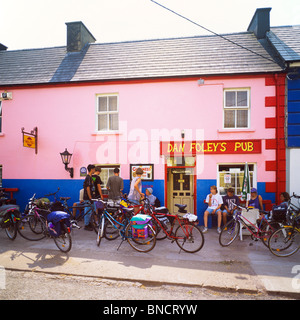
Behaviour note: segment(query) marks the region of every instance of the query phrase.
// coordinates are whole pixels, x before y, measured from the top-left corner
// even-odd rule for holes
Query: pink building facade
[[[204,200],[209,191],[211,185],[217,185],[220,194],[224,195],[229,187],[234,187],[236,195],[241,193],[244,165],[249,164],[252,185],[264,199],[275,203],[280,193],[285,190],[285,155],[282,151],[282,129],[284,125],[285,90],[285,75],[283,70],[268,54],[258,41],[252,31],[229,35],[231,42],[212,36],[102,44],[94,44],[95,39],[82,23],[68,24],[68,46],[64,47],[9,51],[2,45],[0,52],[0,93],[7,93],[9,98],[0,100],[0,167],[2,175],[1,183],[4,188],[19,188],[14,195],[22,209],[34,192],[41,197],[60,188],[59,196],[71,196],[70,204],[78,200],[88,164],[96,164],[102,167],[101,178],[105,189],[106,182],[115,167],[120,168],[120,174],[124,181],[124,192],[128,193],[130,182],[136,168],[141,165],[145,170],[143,190],[150,186],[159,200],[173,212],[175,203],[187,204],[188,210],[198,215],[201,224],[206,206]],[[37,128],[37,149],[24,147],[22,128],[27,132]],[[63,164],[60,155],[66,148],[73,155],[69,167],[74,168],[74,178],[70,177]],[[70,37],[78,32],[83,42],[79,47],[69,36],[70,30]],[[253,52],[246,51],[233,43],[244,41]]]
[[[275,193],[266,191],[266,184],[276,182],[275,171],[266,171],[266,163],[277,161],[275,150],[267,148],[266,142],[276,138],[275,128],[266,128],[266,119],[274,118],[276,114],[276,106],[266,107],[265,103],[268,98],[276,96],[276,86],[266,84],[266,75],[252,77],[224,78],[204,78],[204,84],[198,84],[198,78],[172,81],[138,81],[126,83],[110,83],[22,88],[11,88],[13,99],[2,102],[3,122],[0,139],[1,161],[4,187],[19,187],[16,197],[23,205],[34,192],[41,196],[61,187],[60,196],[71,196],[73,201],[78,200],[79,191],[82,187],[84,177],[80,177],[80,169],[91,163],[102,165],[105,173],[115,166],[119,166],[125,183],[125,191],[129,191],[130,173],[130,164],[151,164],[151,180],[144,180],[144,187],[152,187],[160,201],[171,207],[174,193],[177,202],[188,203],[190,208],[201,217],[203,209],[203,200],[208,192],[210,185],[217,185],[223,194],[229,185],[234,186],[239,194],[241,184],[242,167],[246,161],[251,165],[253,177],[252,185],[257,188],[264,199],[275,201]],[[261,150],[252,154],[244,145],[230,153],[215,153],[215,144],[206,153],[199,149],[196,153],[186,151],[183,155],[184,162],[180,162],[181,157],[172,150],[161,152],[161,143],[168,143],[173,141],[190,142],[212,141],[221,143],[229,140],[242,142],[258,140],[261,144]],[[248,128],[228,128],[224,125],[226,93],[247,92]],[[21,127],[28,131],[38,126],[38,151],[36,155],[34,149],[23,147]],[[109,104],[111,99],[113,106],[107,106],[115,111],[115,127],[101,130],[99,116],[104,117],[103,126],[109,126],[105,123],[109,110],[100,115],[99,110],[104,101]],[[66,148],[73,154],[70,166],[74,168],[74,179],[70,178],[61,161],[60,154]]]

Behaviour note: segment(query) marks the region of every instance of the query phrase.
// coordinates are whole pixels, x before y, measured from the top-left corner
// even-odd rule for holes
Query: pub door
[[[194,211],[194,178],[193,176],[194,172],[194,168],[168,168],[168,206],[171,213],[175,213],[179,210],[174,204],[187,204],[186,211],[193,213]]]

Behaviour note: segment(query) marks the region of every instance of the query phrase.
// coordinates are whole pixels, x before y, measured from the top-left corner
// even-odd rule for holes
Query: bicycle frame
[[[267,219],[263,216],[262,215],[261,221],[259,226],[257,226],[252,223],[240,213],[237,213],[237,218],[236,220],[240,222],[251,234],[251,235],[257,239],[261,239],[263,237],[259,234],[262,229],[259,227],[261,226],[263,221],[264,221],[271,227]],[[256,233],[252,232],[251,228],[249,228],[249,224],[250,225],[256,230]],[[248,224],[246,224],[244,220],[246,220]]]
[[[262,232],[261,226],[264,220],[267,223],[270,228],[272,228],[272,227],[269,222],[265,217],[264,214],[261,218],[261,220],[259,226],[256,225],[250,222],[247,218],[242,215],[241,211],[238,211],[233,218],[237,221],[239,221],[242,225],[244,227],[252,234],[250,235],[257,239],[262,239],[263,235],[260,234],[261,230]],[[235,205],[237,204],[232,203],[234,206],[240,210],[244,209],[245,208]],[[253,232],[249,226],[250,224],[252,228],[253,227],[256,232]],[[247,222],[247,223],[244,221],[245,219]],[[246,210],[249,211],[249,209]]]
[[[188,224],[181,220],[179,218],[177,215],[169,214],[157,214],[153,212],[151,212],[150,215],[158,224],[160,227],[168,237],[175,240],[175,239],[179,239],[182,237],[177,237],[173,234],[173,230],[175,222],[175,220],[178,221],[179,224],[184,233],[184,234],[187,238],[189,235],[189,233],[187,229]],[[174,219],[172,225],[171,223],[171,228],[169,234],[168,232],[163,225],[156,216],[166,217],[170,217]],[[184,225],[185,227],[185,228],[183,227]]]

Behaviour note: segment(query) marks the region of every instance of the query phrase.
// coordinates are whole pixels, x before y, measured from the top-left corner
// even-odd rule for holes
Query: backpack
[[[49,234],[53,237],[59,237],[61,234],[62,227],[62,223],[66,224],[66,225],[69,229],[71,226],[70,215],[64,212],[60,211],[55,211],[48,214],[47,218],[48,226],[48,230]]]
[[[160,207],[161,205],[160,200],[156,197],[154,204],[154,207]]]

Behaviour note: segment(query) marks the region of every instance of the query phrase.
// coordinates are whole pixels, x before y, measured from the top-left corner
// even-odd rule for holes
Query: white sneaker
[[[208,229],[207,227],[203,227],[202,232],[203,233],[207,233]]]
[[[217,228],[217,233],[221,234],[219,233],[221,233],[221,228]]]

